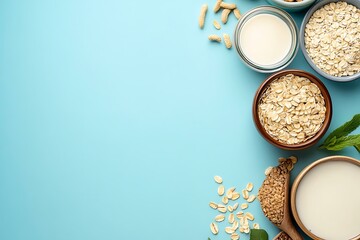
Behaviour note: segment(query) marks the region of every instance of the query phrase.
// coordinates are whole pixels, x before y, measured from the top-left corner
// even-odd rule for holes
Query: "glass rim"
[[[299,47],[298,36],[299,32],[296,24],[292,17],[288,13],[281,9],[277,7],[271,6],[261,6],[254,8],[241,17],[236,26],[234,33],[234,44],[240,58],[250,67],[257,71],[262,72],[273,72],[285,68],[294,59]],[[290,48],[287,54],[281,61],[271,65],[262,65],[252,61],[246,56],[241,47],[239,38],[241,30],[246,22],[253,17],[260,14],[270,14],[280,18],[289,28],[291,33],[292,41]]]

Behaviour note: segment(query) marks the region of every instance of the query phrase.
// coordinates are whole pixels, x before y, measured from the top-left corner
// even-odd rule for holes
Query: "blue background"
[[[195,240],[208,239],[230,239],[225,233],[212,238],[209,225],[216,213],[208,205],[209,201],[220,201],[212,176],[222,175],[226,187],[235,186],[240,190],[250,181],[254,182],[256,192],[264,178],[264,170],[270,165],[275,165],[279,156],[298,155],[299,162],[295,167],[293,177],[307,165],[318,158],[338,153],[319,150],[315,147],[304,151],[294,152],[280,150],[264,141],[254,127],[251,114],[252,99],[258,86],[269,75],[257,73],[244,66],[234,49],[228,50],[221,44],[208,42],[207,36],[212,33],[232,33],[236,23],[235,17],[231,15],[228,24],[218,31],[211,25],[213,19],[220,19],[220,14],[215,15],[212,11],[215,0],[208,0],[209,8],[204,31],[199,29],[197,21],[201,4],[206,2],[198,0],[172,1],[56,0],[1,0],[0,5],[0,239],[9,240],[150,239]],[[334,113],[330,131],[360,112],[360,81],[348,83],[337,83],[321,78],[332,96]],[[271,238],[279,231],[263,216],[258,202],[254,202],[249,209],[255,216],[260,226],[268,231]],[[235,0],[242,13],[266,2],[260,0]],[[300,51],[295,60],[289,67],[314,72],[305,61]],[[360,157],[353,147],[339,153],[347,156]],[[305,12],[293,14],[299,26]]]

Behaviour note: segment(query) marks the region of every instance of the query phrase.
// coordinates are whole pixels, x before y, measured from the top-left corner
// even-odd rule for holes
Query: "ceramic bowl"
[[[330,124],[332,116],[332,102],[328,91],[325,86],[318,78],[311,74],[307,72],[300,70],[283,70],[279,72],[272,75],[265,80],[258,89],[255,95],[252,109],[254,122],[258,131],[264,138],[266,140],[273,145],[286,150],[299,150],[307,148],[312,146],[317,143],[327,130]],[[314,136],[310,138],[303,142],[295,144],[286,144],[279,141],[275,139],[268,133],[266,131],[260,121],[258,113],[258,106],[263,94],[267,89],[270,84],[275,80],[287,74],[291,74],[307,78],[313,83],[317,85],[321,92],[325,102],[326,110],[325,115],[325,119],[321,127]]]
[[[304,0],[300,2],[287,2],[283,0],[268,0],[266,1],[272,5],[279,7],[290,12],[300,11],[306,9],[316,2],[316,0]]]
[[[305,29],[306,25],[311,17],[315,11],[327,4],[331,3],[332,2],[337,2],[337,0],[321,0],[310,9],[309,10],[306,14],[301,25],[299,36],[300,38],[300,47],[304,55],[306,60],[313,69],[318,73],[327,79],[339,82],[346,82],[358,79],[360,78],[360,72],[351,76],[339,77],[333,76],[326,73],[314,64],[312,60],[309,56],[306,50],[305,45],[304,39],[305,33]],[[341,0],[343,1],[353,5],[360,9],[360,1],[358,0]]]
[[[291,195],[290,199],[291,205],[291,210],[295,220],[299,227],[312,239],[318,240],[329,239],[329,236],[319,236],[322,234],[331,234],[330,239],[341,239],[356,240],[360,239],[360,229],[358,224],[348,227],[352,222],[357,222],[354,216],[360,213],[360,209],[358,203],[360,197],[358,185],[346,187],[341,185],[344,180],[348,186],[352,180],[357,182],[354,176],[358,176],[360,171],[360,161],[351,157],[341,156],[330,156],[318,160],[312,163],[303,169],[295,179],[291,189]],[[335,236],[328,232],[334,222],[336,226],[334,229],[337,235],[338,231],[342,236]],[[335,207],[332,200],[339,203],[341,207],[347,203],[349,207],[347,210]],[[323,216],[328,212],[331,215],[333,210],[334,218],[327,216]],[[344,221],[345,227],[337,224],[338,221]],[[340,210],[345,216],[335,213]],[[326,210],[330,205],[332,208],[329,212]],[[312,215],[313,211],[317,212],[317,216]],[[346,194],[346,198],[343,198],[342,194]],[[307,208],[307,212],[305,213],[303,209]],[[352,200],[347,201],[349,198]]]

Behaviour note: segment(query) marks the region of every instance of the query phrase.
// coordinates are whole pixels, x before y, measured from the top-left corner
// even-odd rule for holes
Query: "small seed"
[[[224,194],[225,190],[224,186],[222,185],[221,184],[218,188],[218,195],[222,196]]]
[[[245,217],[249,220],[253,221],[254,220],[254,216],[250,213],[248,211],[245,215]]]
[[[237,19],[240,19],[241,18],[241,14],[239,10],[240,9],[235,8],[233,11],[234,14]]]
[[[202,30],[203,29],[205,21],[206,14],[208,7],[208,5],[207,4],[203,4],[201,7],[199,19],[199,26]]]
[[[226,227],[225,230],[226,233],[230,234],[234,233],[234,229],[231,227]]]
[[[231,213],[228,218],[229,223],[233,224],[235,219],[234,215],[235,214]]]
[[[232,10],[227,9],[223,9],[222,11],[221,18],[222,23],[226,24],[228,20],[228,17],[231,11]]]
[[[236,233],[232,233],[230,237],[231,239],[232,240],[239,240],[240,236]]]
[[[244,204],[240,204],[242,205],[240,206],[243,211],[245,209],[248,208],[248,204],[246,203],[242,203]],[[219,206],[218,207],[219,209]]]
[[[225,217],[225,215],[221,214],[220,214],[216,216],[215,219],[216,222],[220,222],[224,221]]]
[[[222,7],[220,5],[222,1],[223,0],[217,0],[216,4],[214,5],[214,9],[213,9],[216,14],[220,9]]]
[[[244,189],[243,191],[242,189],[242,193],[243,197],[245,200],[248,199],[249,195],[248,191]]]
[[[260,225],[258,223],[254,223],[253,226],[254,229],[260,229]]]
[[[216,223],[211,223],[210,226],[211,232],[215,235],[219,234],[218,233],[218,227]]]
[[[219,22],[215,20],[213,22],[214,27],[218,30],[222,29],[221,28],[221,26]]]
[[[222,201],[225,205],[228,204],[228,200],[229,201],[227,197],[225,195],[222,199]]]
[[[246,200],[250,203],[253,202],[256,198],[256,196],[254,195],[250,195],[248,199]]]
[[[248,183],[246,187],[246,189],[249,193],[250,192],[253,190],[253,184],[252,183]]]
[[[217,210],[220,212],[225,213],[227,210],[226,206],[222,205],[223,204],[218,204],[218,206]]]
[[[239,198],[240,198],[240,193],[236,192],[234,192],[233,191],[231,200],[235,201],[236,200]]]
[[[220,3],[220,7],[227,9],[234,10],[232,9],[236,9],[236,4],[232,3],[228,3],[222,2]]]
[[[233,207],[229,205],[228,207],[227,207],[229,212],[233,212]]]
[[[221,184],[223,181],[221,177],[219,176],[214,176],[214,179],[216,183]]]
[[[218,208],[218,205],[216,203],[212,202],[210,202],[209,205],[211,208],[216,209]]]
[[[226,48],[230,49],[232,46],[231,39],[230,41],[230,36],[227,34],[223,34],[223,36]]]

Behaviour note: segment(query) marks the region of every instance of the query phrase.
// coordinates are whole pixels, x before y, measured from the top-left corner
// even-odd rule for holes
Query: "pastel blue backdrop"
[[[213,175],[222,175],[226,187],[235,186],[241,191],[249,180],[254,183],[256,192],[264,178],[264,170],[270,165],[275,165],[279,156],[297,155],[300,159],[293,172],[293,177],[307,165],[320,157],[341,154],[359,158],[359,154],[352,148],[337,153],[318,150],[316,146],[305,151],[292,152],[280,150],[264,141],[255,129],[250,112],[255,90],[268,75],[257,73],[249,69],[241,62],[234,49],[228,50],[221,44],[208,42],[207,36],[212,33],[232,33],[237,20],[232,14],[228,23],[219,32],[211,25],[212,19],[221,19],[211,11],[215,0],[154,1],[78,0],[1,0],[0,5],[0,240],[93,240],[98,239],[115,240],[184,240],[229,239],[228,235],[211,236],[209,225],[216,213],[208,207],[209,201],[218,201]],[[348,83],[335,83],[320,77],[332,96],[334,113],[330,131],[360,111],[360,81]],[[262,214],[259,203],[255,201],[249,209],[272,238],[278,231]],[[267,3],[262,0],[234,0],[242,12]],[[204,30],[200,30],[197,23],[200,7],[205,2],[210,6]],[[314,72],[305,61],[300,51],[295,60],[289,67]],[[292,14],[299,26],[304,12]]]

